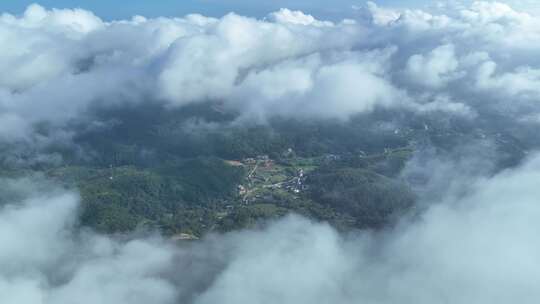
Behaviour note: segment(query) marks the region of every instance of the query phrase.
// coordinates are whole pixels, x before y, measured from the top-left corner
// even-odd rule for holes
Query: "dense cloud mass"
[[[357,113],[368,113],[377,108],[405,108],[424,113],[442,112],[472,119],[487,111],[502,112],[524,124],[538,124],[540,113],[538,105],[540,69],[537,57],[540,19],[502,3],[479,1],[467,6],[457,5],[440,6],[432,11],[386,9],[369,2],[366,7],[355,7],[358,18],[339,22],[321,21],[301,12],[283,9],[262,20],[230,14],[218,19],[195,15],[172,19],[166,18],[147,19],[138,15],[129,20],[105,22],[90,12],[82,10],[49,10],[33,4],[20,17],[4,13],[0,18],[0,67],[4,72],[0,78],[0,141],[8,142],[29,140],[42,143],[72,136],[66,133],[45,135],[34,132],[37,124],[60,128],[70,121],[83,119],[87,108],[110,106],[121,103],[142,103],[156,100],[175,107],[210,100],[222,102],[225,107],[239,112],[242,119],[262,121],[270,117],[331,118],[345,119]]]
[[[516,300],[522,303],[535,303],[540,295],[535,287],[540,278],[540,267],[537,261],[540,248],[535,240],[540,228],[536,220],[540,213],[537,182],[540,178],[540,158],[536,155],[519,168],[505,171],[491,178],[480,178],[469,184],[465,192],[453,192],[446,195],[415,221],[404,220],[394,229],[377,233],[361,232],[341,235],[325,224],[320,224],[296,217],[290,217],[271,224],[262,229],[212,236],[203,241],[178,247],[158,237],[116,239],[78,229],[76,224],[77,196],[62,190],[40,189],[32,180],[2,181],[4,203],[0,213],[0,298],[9,303],[42,303],[46,304],[81,303],[198,303],[359,303],[508,303]]]

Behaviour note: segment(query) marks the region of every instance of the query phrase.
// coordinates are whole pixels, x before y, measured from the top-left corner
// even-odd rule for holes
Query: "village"
[[[244,204],[248,204],[262,200],[275,191],[286,192],[293,196],[297,196],[302,192],[307,190],[306,180],[308,172],[318,167],[313,164],[313,160],[296,158],[290,158],[289,162],[285,163],[281,161],[278,162],[272,159],[267,155],[260,155],[254,158],[246,158],[240,161],[227,161],[228,164],[234,166],[240,166],[245,168],[247,173],[243,184],[238,185],[237,190],[238,196]]]

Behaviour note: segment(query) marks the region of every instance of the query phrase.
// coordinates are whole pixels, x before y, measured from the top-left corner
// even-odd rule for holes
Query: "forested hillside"
[[[50,144],[46,152],[64,160],[58,164],[49,161],[23,162],[3,161],[3,175],[21,175],[34,172],[61,182],[67,187],[80,190],[82,202],[80,224],[110,233],[132,231],[138,229],[157,229],[169,235],[181,235],[185,238],[198,238],[211,231],[227,231],[255,225],[259,222],[292,213],[330,222],[339,229],[365,228],[378,229],[392,224],[397,216],[413,212],[416,198],[411,188],[415,181],[407,180],[401,173],[407,162],[418,152],[428,148],[451,154],[454,146],[469,142],[493,141],[500,168],[511,166],[523,157],[524,150],[518,138],[491,125],[471,131],[463,122],[380,110],[368,116],[358,115],[349,120],[273,119],[265,123],[236,123],[237,113],[222,109],[219,103],[208,102],[173,110],[152,103],[142,106],[126,106],[116,109],[90,111],[94,124],[79,123],[70,127],[77,130],[72,146]],[[26,151],[20,151],[18,157],[24,161]],[[47,133],[48,126],[42,124],[40,132]]]

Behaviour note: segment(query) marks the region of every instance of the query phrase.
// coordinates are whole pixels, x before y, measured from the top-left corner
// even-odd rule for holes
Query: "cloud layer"
[[[231,14],[218,19],[195,15],[178,18],[147,19],[140,16],[127,20],[105,22],[90,12],[82,10],[49,10],[33,4],[20,16],[6,14],[0,15],[0,43],[4,46],[0,52],[0,68],[5,71],[0,78],[0,141],[40,140],[34,131],[37,123],[60,128],[70,121],[82,119],[83,114],[89,107],[105,107],[122,103],[141,103],[157,100],[174,107],[202,101],[219,101],[226,107],[240,113],[243,119],[260,121],[274,116],[312,118],[347,118],[358,113],[368,113],[376,108],[411,109],[422,113],[441,112],[473,119],[488,110],[500,112],[525,124],[537,124],[539,114],[540,63],[537,58],[540,19],[502,3],[479,1],[467,6],[449,5],[429,11],[382,8],[373,3],[355,8],[358,18],[336,23],[318,20],[301,12],[283,9],[262,20]]]

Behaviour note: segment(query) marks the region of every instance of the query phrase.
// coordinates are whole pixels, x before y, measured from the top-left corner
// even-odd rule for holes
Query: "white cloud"
[[[241,113],[242,119],[266,119],[273,116],[333,118],[345,119],[358,113],[368,113],[377,107],[418,109],[425,114],[436,108],[450,114],[469,110],[482,116],[482,108],[528,105],[530,111],[540,113],[536,85],[540,61],[536,55],[540,48],[540,17],[515,10],[503,3],[479,1],[468,5],[447,5],[431,11],[383,8],[369,2],[366,19],[360,14],[359,20],[333,23],[322,21],[302,12],[283,9],[262,20],[231,14],[219,19],[190,15],[180,18],[163,18],[149,19],[139,16],[126,20],[107,22],[84,10],[48,10],[32,4],[22,16],[3,14],[0,18],[0,69],[10,72],[0,75],[0,108],[10,119],[0,124],[0,132],[3,138],[32,140],[32,125],[42,121],[60,127],[70,120],[79,119],[87,107],[105,106],[122,102],[144,102],[149,99],[162,101],[173,106],[217,99],[227,107]],[[437,96],[460,102],[443,107]]]
[[[455,55],[455,50],[454,46],[450,44],[446,44],[433,49],[429,54],[425,55],[417,54],[410,57],[407,63],[406,71],[412,82],[415,82],[429,87],[436,88],[443,86],[449,81],[456,77],[455,72],[459,65],[459,63]]]
[[[31,193],[36,184],[23,180],[14,183],[2,181],[5,191],[11,188],[20,189],[30,193],[22,202],[5,205],[0,210],[0,269],[0,298],[4,300],[9,299],[21,304],[50,303],[59,304],[76,302],[81,303],[172,303],[177,294],[171,283],[160,277],[160,272],[164,272],[171,264],[173,251],[158,240],[136,240],[125,243],[120,243],[106,237],[90,233],[74,234],[78,204],[76,195],[56,191],[41,193]]]
[[[478,88],[484,90],[491,92],[496,92],[499,94],[504,95],[510,98],[523,98],[532,99],[535,101],[540,101],[540,69],[534,69],[527,67],[520,67],[514,71],[510,71],[499,75],[496,73],[497,67],[496,63],[489,61],[482,64],[478,70],[477,81]]]
[[[386,9],[378,6],[376,3],[369,1],[367,3],[367,7],[372,18],[374,24],[379,26],[388,25],[398,20],[401,16],[400,12],[390,9]],[[361,9],[361,8],[354,6],[353,5],[353,9]]]
[[[312,15],[307,15],[300,11],[292,11],[286,8],[282,8],[277,12],[270,14],[270,18],[275,21],[279,23],[302,25],[328,26],[333,26],[333,23],[328,21],[322,21],[316,20]]]

